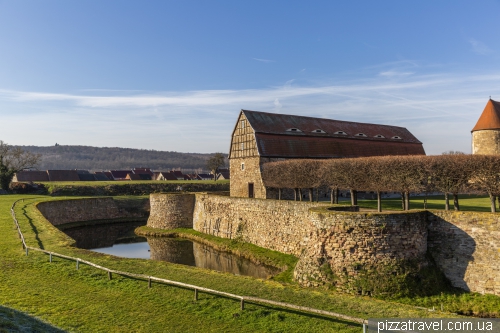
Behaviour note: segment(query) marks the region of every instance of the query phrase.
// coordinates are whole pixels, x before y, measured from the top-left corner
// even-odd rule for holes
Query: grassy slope
[[[10,206],[14,200],[29,196],[0,196],[0,269],[0,305],[36,316],[68,331],[81,332],[248,332],[264,331],[269,332],[360,332],[360,327],[355,324],[273,308],[248,304],[243,312],[239,310],[239,304],[233,300],[201,294],[198,302],[193,302],[193,291],[154,284],[152,289],[148,290],[146,282],[117,277],[109,282],[105,273],[84,265],[77,271],[74,263],[57,258],[50,264],[46,255],[32,252],[27,257],[23,252],[9,213]],[[333,311],[363,318],[376,317],[407,317],[450,316],[450,314],[432,313],[409,306],[367,298],[342,295],[322,290],[303,289],[292,284],[284,285],[274,281],[264,281],[162,262],[133,259],[122,259],[69,247],[72,240],[47,223],[33,205],[27,200],[18,206],[16,211],[28,244],[89,260],[114,269],[151,275],[184,282],[243,295],[250,295]]]

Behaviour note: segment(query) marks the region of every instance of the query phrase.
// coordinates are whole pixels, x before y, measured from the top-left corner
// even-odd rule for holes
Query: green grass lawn
[[[193,291],[175,287],[155,284],[148,290],[147,282],[115,276],[109,281],[105,272],[82,264],[77,271],[74,262],[56,258],[49,264],[47,255],[32,251],[26,257],[16,231],[8,209],[16,199],[25,199],[16,206],[16,213],[29,246],[38,246],[48,250],[88,260],[113,269],[174,280],[241,295],[253,296],[331,311],[361,318],[392,317],[451,317],[452,313],[429,312],[409,304],[413,300],[384,301],[366,297],[358,297],[340,294],[324,289],[310,289],[302,288],[293,283],[257,279],[162,262],[147,260],[118,258],[72,247],[73,240],[45,221],[33,204],[33,196],[5,195],[0,197],[0,331],[15,327],[20,328],[26,326],[24,314],[39,318],[51,325],[70,332],[361,332],[360,325],[339,320],[271,307],[247,303],[244,311],[240,311],[238,301],[201,293],[197,302],[193,300]],[[500,298],[477,295],[486,312],[500,309]],[[414,305],[424,305],[439,304],[443,299],[422,298],[414,300]],[[453,309],[466,309],[471,299],[457,300]],[[14,315],[1,315],[3,310],[10,312]],[[31,324],[36,325],[39,321],[34,320]],[[48,196],[43,200],[54,200]]]
[[[459,200],[460,210],[467,211],[478,211],[489,212],[491,211],[490,204],[490,200],[488,196],[464,195],[459,195]],[[438,196],[427,196],[427,209],[432,210],[444,210],[445,204],[444,195]],[[401,198],[396,198],[394,199],[382,199],[382,210],[402,210]],[[424,209],[424,196],[416,196],[414,197],[410,197],[410,209]],[[358,200],[358,204],[360,208],[373,209],[377,210],[377,200]],[[450,195],[450,210],[453,210],[453,197]]]

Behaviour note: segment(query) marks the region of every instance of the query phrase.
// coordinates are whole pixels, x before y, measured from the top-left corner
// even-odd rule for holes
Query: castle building
[[[480,117],[472,131],[472,154],[500,154],[500,102],[495,101],[490,98],[485,107]]]
[[[263,163],[288,159],[318,159],[360,157],[394,155],[425,155],[422,143],[405,128],[394,126],[352,122],[318,118],[253,111],[241,110],[232,134],[229,156],[231,174],[230,195],[237,197],[245,197],[266,198],[270,197],[261,177]]]

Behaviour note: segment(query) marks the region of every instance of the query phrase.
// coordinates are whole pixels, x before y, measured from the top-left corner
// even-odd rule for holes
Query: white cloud
[[[260,62],[269,63],[276,62],[273,60],[258,58],[252,58],[252,59]]]
[[[229,144],[229,137],[240,109],[246,109],[321,117],[344,120],[394,125],[406,127],[422,141],[427,153],[438,153],[448,150],[470,151],[470,131],[477,120],[489,96],[499,99],[492,90],[500,85],[500,72],[483,75],[454,75],[446,74],[424,75],[379,75],[369,78],[327,84],[303,85],[291,80],[280,86],[257,89],[225,90],[204,90],[177,92],[107,92],[76,94],[0,90],[0,139],[13,144],[51,145],[55,143],[140,148],[200,152],[227,151]],[[22,136],[19,130],[22,123]]]
[[[469,43],[471,44],[473,52],[480,55],[487,55],[493,53],[493,49],[492,51],[487,45],[482,42],[471,38],[470,40],[469,38]]]

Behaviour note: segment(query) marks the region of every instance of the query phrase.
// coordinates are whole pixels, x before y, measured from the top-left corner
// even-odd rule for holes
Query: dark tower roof
[[[500,102],[495,101],[490,99],[487,103],[479,119],[474,127],[471,132],[482,130],[500,129]]]
[[[316,158],[354,157],[384,155],[425,155],[422,143],[405,128],[395,126],[361,123],[291,115],[276,114],[256,111],[242,110],[255,133],[259,155],[269,157]]]

